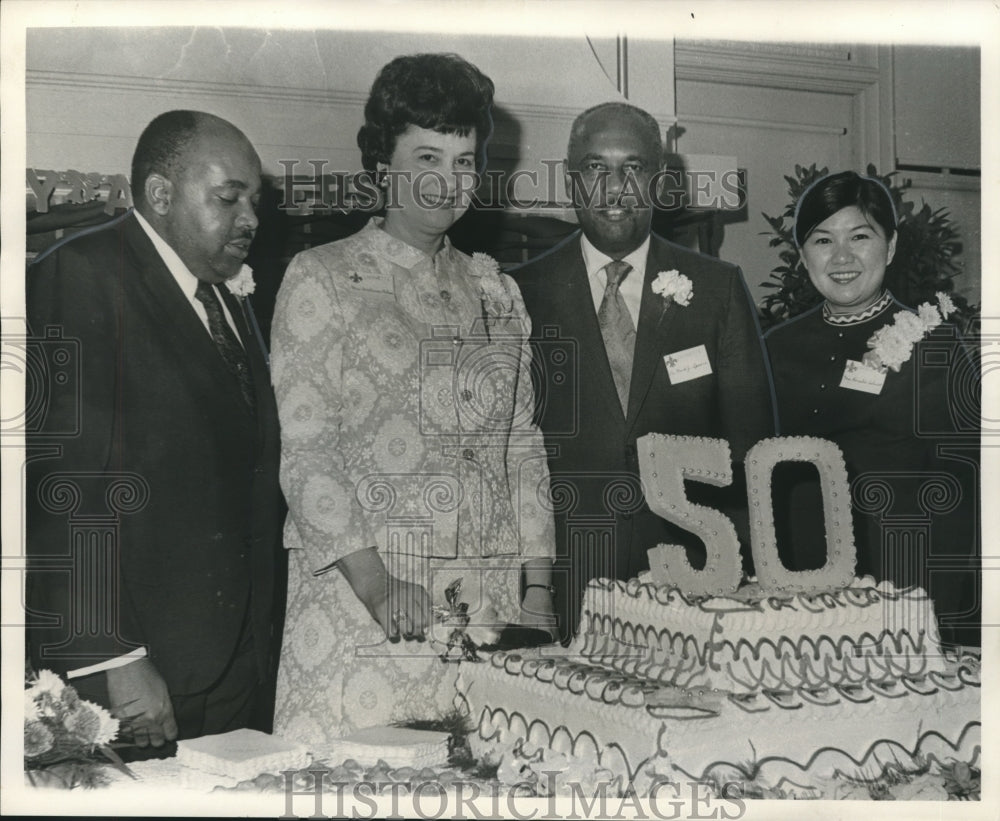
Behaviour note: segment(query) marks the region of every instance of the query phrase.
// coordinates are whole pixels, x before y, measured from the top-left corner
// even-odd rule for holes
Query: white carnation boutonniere
[[[227,280],[226,285],[232,294],[241,299],[244,299],[255,291],[255,282],[253,276],[253,272],[250,266],[244,264],[237,275]]]
[[[672,301],[683,307],[688,307],[693,297],[693,285],[690,279],[674,269],[672,270],[659,272],[651,285],[653,292],[663,297],[668,302]]]
[[[906,310],[896,313],[892,323],[879,329],[869,338],[867,345],[870,350],[863,356],[862,361],[868,367],[883,373],[890,369],[897,373],[903,364],[911,358],[914,345],[935,329],[956,309],[954,303],[947,294],[938,291],[936,295],[938,304],[924,303],[919,306],[916,313]]]

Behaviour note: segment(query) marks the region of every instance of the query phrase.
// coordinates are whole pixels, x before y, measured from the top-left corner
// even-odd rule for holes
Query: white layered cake
[[[650,583],[647,576],[629,581],[592,580],[583,601],[580,631],[571,649],[589,662],[643,679],[686,688],[706,688],[738,693],[882,682],[946,672],[947,664],[941,651],[932,602],[921,588],[897,591],[891,583],[857,579],[850,586],[817,594],[768,595],[752,582],[731,596],[691,597],[670,586]]]
[[[857,578],[844,586],[800,592],[762,589],[754,582],[727,593],[692,595],[669,583],[654,583],[648,575],[625,582],[595,578],[585,591],[578,634],[570,647],[492,654],[484,664],[462,664],[459,697],[475,727],[471,740],[474,754],[503,765],[516,758],[551,755],[551,760],[589,762],[621,784],[647,784],[650,770],[669,770],[669,780],[750,785],[784,795],[825,797],[835,779],[875,779],[887,770],[921,772],[961,762],[978,768],[981,744],[979,659],[943,652],[932,602],[920,588],[897,589],[890,583]]]
[[[615,615],[591,611],[573,647],[564,656],[546,657],[543,651],[492,654],[487,664],[463,665],[460,686],[466,706],[475,722],[474,751],[488,759],[546,749],[593,760],[626,782],[633,780],[648,762],[667,756],[677,777],[717,784],[748,779],[782,791],[807,792],[837,774],[871,778],[887,765],[916,769],[935,760],[978,763],[980,743],[980,687],[978,662],[945,658],[934,631],[903,626],[898,633],[865,629],[876,606],[898,605],[897,618],[910,621],[903,605],[914,601],[931,607],[922,591],[895,592],[889,584],[874,588],[862,585],[823,595],[776,601],[745,596],[690,602],[678,592],[635,581],[626,584],[595,579],[588,590],[588,605],[599,595]],[[689,608],[687,623],[697,625],[709,612],[745,613],[748,606],[761,605],[753,641],[732,641],[713,619],[714,629],[679,636],[677,627],[666,628],[649,603],[660,599],[674,605],[666,612],[672,623],[678,609]],[[789,632],[775,639],[777,627],[759,624],[769,617],[783,620]],[[634,610],[644,608],[650,613],[643,627]]]

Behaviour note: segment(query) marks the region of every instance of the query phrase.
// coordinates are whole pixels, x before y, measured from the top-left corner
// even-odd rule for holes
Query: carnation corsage
[[[672,270],[659,272],[651,285],[653,292],[663,297],[668,303],[672,301],[683,307],[688,307],[693,297],[693,285],[690,279],[673,268]]]
[[[499,265],[496,260],[487,254],[477,252],[472,255],[472,274],[477,280],[484,313],[488,322],[504,317],[509,317],[513,310],[513,299],[501,279]]]
[[[255,292],[255,282],[253,276],[253,272],[250,266],[244,264],[237,275],[226,281],[226,285],[230,292],[241,299],[246,297]]]
[[[862,362],[871,369],[884,373],[890,370],[898,372],[903,364],[910,359],[914,346],[942,323],[955,309],[955,305],[947,294],[939,292],[935,294],[939,304],[924,303],[918,307],[916,315],[907,309],[896,313],[892,323],[879,329],[869,338],[867,345],[870,350],[863,356]]]
[[[472,255],[471,275],[477,281],[482,310],[482,317],[487,335],[502,322],[508,321],[513,317],[514,299],[500,276],[500,267],[496,260],[487,254],[477,252]]]

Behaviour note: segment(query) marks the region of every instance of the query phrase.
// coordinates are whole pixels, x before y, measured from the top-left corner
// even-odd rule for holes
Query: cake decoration
[[[856,559],[850,508],[850,492],[842,453],[835,443],[813,437],[777,437],[761,440],[748,451],[745,462],[752,553],[761,587],[780,593],[815,591],[845,587],[853,577]],[[702,571],[693,570],[682,547],[675,545],[658,545],[648,551],[650,568],[656,582],[672,584],[692,596],[715,596],[735,592],[742,574],[738,540],[732,521],[719,511],[689,502],[684,491],[684,480],[699,481],[722,487],[732,483],[729,447],[725,440],[648,434],[637,440],[641,476],[647,503],[654,513],[699,537],[706,547],[706,565]],[[812,463],[820,474],[827,545],[827,561],[821,569],[793,572],[783,566],[777,550],[771,491],[772,473],[778,463],[791,461]]]
[[[497,772],[497,778],[501,783],[527,790],[536,795],[572,795],[574,790],[590,795],[620,781],[620,776],[616,776],[610,769],[601,766],[596,755],[592,753],[578,756],[540,747],[529,754],[519,745],[510,755],[505,757]]]
[[[758,579],[764,589],[798,592],[845,588],[854,576],[856,557],[850,508],[850,493],[846,468],[842,453],[837,445],[830,441],[812,437],[780,437],[761,440],[749,450],[745,460],[750,516],[751,546]],[[826,535],[827,559],[823,567],[814,570],[792,571],[784,567],[778,555],[771,495],[771,481],[773,470],[778,463],[787,461],[806,462],[816,466],[820,477]]]
[[[687,500],[683,481],[697,481],[717,486],[726,486],[732,483],[731,456],[729,445],[725,440],[648,434],[637,441],[640,469],[647,504],[654,513],[698,537],[706,546],[707,557],[704,569],[696,570],[690,565],[683,547],[676,545],[659,545],[649,550],[649,560],[657,581],[669,581],[692,595],[714,595],[735,591],[743,574],[736,531],[731,520],[721,512]]]

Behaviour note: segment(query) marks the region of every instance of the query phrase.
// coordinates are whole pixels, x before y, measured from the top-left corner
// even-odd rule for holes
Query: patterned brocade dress
[[[527,559],[553,556],[554,542],[546,460],[541,433],[532,423],[534,400],[530,377],[529,324],[517,286],[487,258],[474,259],[445,244],[433,258],[385,233],[376,219],[352,237],[299,254],[289,266],[278,297],[272,333],[272,371],[282,428],[282,486],[290,508],[284,539],[289,552],[288,603],[278,681],[275,733],[319,744],[362,727],[444,715],[453,705],[458,666],[439,659],[446,631],[430,628],[430,641],[389,643],[334,563],[350,553],[376,545],[390,573],[425,586],[434,604],[444,604],[444,589],[457,578],[474,621],[495,606],[500,623],[520,621],[520,565]]]

